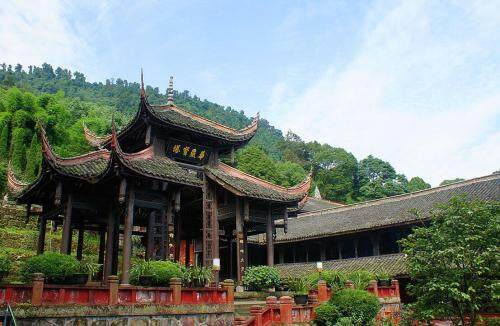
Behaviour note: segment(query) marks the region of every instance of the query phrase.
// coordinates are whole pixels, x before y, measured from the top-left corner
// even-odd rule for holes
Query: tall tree
[[[453,179],[446,179],[441,182],[440,185],[441,186],[447,185],[458,182],[465,181],[465,179],[461,178],[457,178]]]
[[[469,201],[464,196],[454,198],[448,203],[440,205],[432,212],[429,226],[415,229],[402,243],[405,252],[408,256],[408,267],[412,282],[409,289],[416,299],[415,309],[419,319],[424,320],[443,318],[452,318],[456,325],[475,325],[478,320],[478,313],[490,309],[497,312],[500,307],[500,202]]]
[[[431,185],[427,183],[421,178],[417,176],[410,179],[408,183],[408,190],[409,192],[413,192],[426,189],[431,188]]]

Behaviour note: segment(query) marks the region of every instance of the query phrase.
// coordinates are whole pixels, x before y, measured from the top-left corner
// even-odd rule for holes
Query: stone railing
[[[235,317],[235,325],[256,326],[279,325],[291,325],[303,323],[311,323],[315,318],[315,308],[320,304],[329,300],[334,293],[328,288],[325,281],[319,280],[317,290],[311,291],[308,298],[308,304],[304,305],[295,305],[292,298],[288,296],[284,296],[278,299],[272,296],[267,298],[265,306],[253,306],[250,310],[251,317]],[[379,320],[389,318],[398,323],[401,306],[399,290],[399,284],[397,280],[393,280],[390,286],[385,287],[377,286],[377,281],[371,281],[367,291],[377,296],[382,304],[382,307],[376,319]],[[354,288],[354,284],[349,281],[345,284],[347,288]]]
[[[234,300],[234,283],[231,279],[221,283],[221,288],[182,288],[181,281],[178,277],[170,280],[170,287],[153,287],[127,286],[119,285],[117,276],[109,276],[107,286],[85,286],[57,285],[45,284],[43,274],[35,274],[31,285],[0,285],[0,305],[9,304],[13,306],[28,303],[34,306],[47,306],[70,305],[93,306],[142,305],[146,304],[165,305],[173,305],[224,304],[232,304]]]

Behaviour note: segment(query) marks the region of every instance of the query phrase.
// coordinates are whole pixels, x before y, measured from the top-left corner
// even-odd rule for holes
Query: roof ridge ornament
[[[146,96],[144,84],[143,72],[143,68],[141,66],[141,85],[140,94],[141,98],[145,98]]]
[[[167,101],[167,105],[171,105],[170,106],[174,105],[173,96],[173,76],[170,76],[169,83],[167,90],[167,96],[168,94]]]

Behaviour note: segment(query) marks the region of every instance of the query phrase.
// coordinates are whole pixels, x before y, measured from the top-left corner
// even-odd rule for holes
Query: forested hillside
[[[98,134],[109,133],[112,113],[119,128],[126,124],[137,109],[139,101],[139,84],[118,78],[108,80],[104,83],[87,83],[84,74],[45,64],[40,67],[30,66],[25,69],[19,64],[14,67],[3,64],[0,70],[0,155],[1,190],[5,192],[5,176],[6,164],[10,161],[17,175],[26,180],[33,180],[38,173],[41,160],[40,144],[36,134],[37,124],[43,124],[58,155],[69,156],[80,154],[91,149],[83,137],[83,122]],[[285,135],[262,118],[259,131],[249,145],[237,153],[237,165],[240,169],[275,183],[288,186],[298,183],[312,170],[315,184],[319,187],[323,198],[343,202],[352,202],[378,198],[428,188],[429,184],[417,176],[409,180],[402,174],[398,174],[389,163],[370,155],[360,161],[345,149],[315,142],[304,142],[299,136],[289,132]],[[250,123],[252,117],[247,117],[244,112],[203,100],[185,90],[173,92],[175,104],[194,113],[236,128],[241,128]],[[166,92],[147,85],[146,92],[151,103],[166,103]]]

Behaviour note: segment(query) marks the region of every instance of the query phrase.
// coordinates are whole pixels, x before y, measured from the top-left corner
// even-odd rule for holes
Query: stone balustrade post
[[[223,283],[223,288],[226,292],[227,303],[233,303],[234,301],[234,281],[231,279],[225,279]]]
[[[108,303],[110,306],[114,306],[118,304],[118,298],[119,284],[119,280],[118,276],[114,275],[110,275],[107,279],[108,279],[109,291],[109,301]]]
[[[176,305],[180,305],[182,301],[182,282],[180,278],[171,278],[170,281],[170,287],[172,288],[173,294],[173,304]]]
[[[279,301],[280,305],[280,311],[281,323],[284,325],[288,325],[292,324],[292,313],[293,299],[289,296],[282,296]]]
[[[269,296],[267,297],[266,298],[266,305],[273,308],[276,308],[278,304],[278,300],[277,300],[276,296]]]
[[[391,285],[393,288],[395,292],[395,295],[398,297],[400,297],[400,292],[399,281],[396,279],[392,279],[391,281]]]
[[[42,301],[44,286],[44,275],[41,273],[34,273],[33,275],[32,284],[32,293],[31,304],[34,306],[40,306],[42,305]]]
[[[353,282],[349,280],[347,282],[346,280],[345,287],[349,289],[354,289],[355,287]]]
[[[310,293],[308,296],[308,304],[311,305],[318,305],[318,296],[314,293]]]
[[[326,281],[322,280],[319,280],[318,283],[318,293],[317,298],[320,303],[328,301],[328,291]]]
[[[368,286],[369,291],[373,293],[377,298],[378,296],[378,284],[376,280],[371,280],[369,283],[369,288]]]

